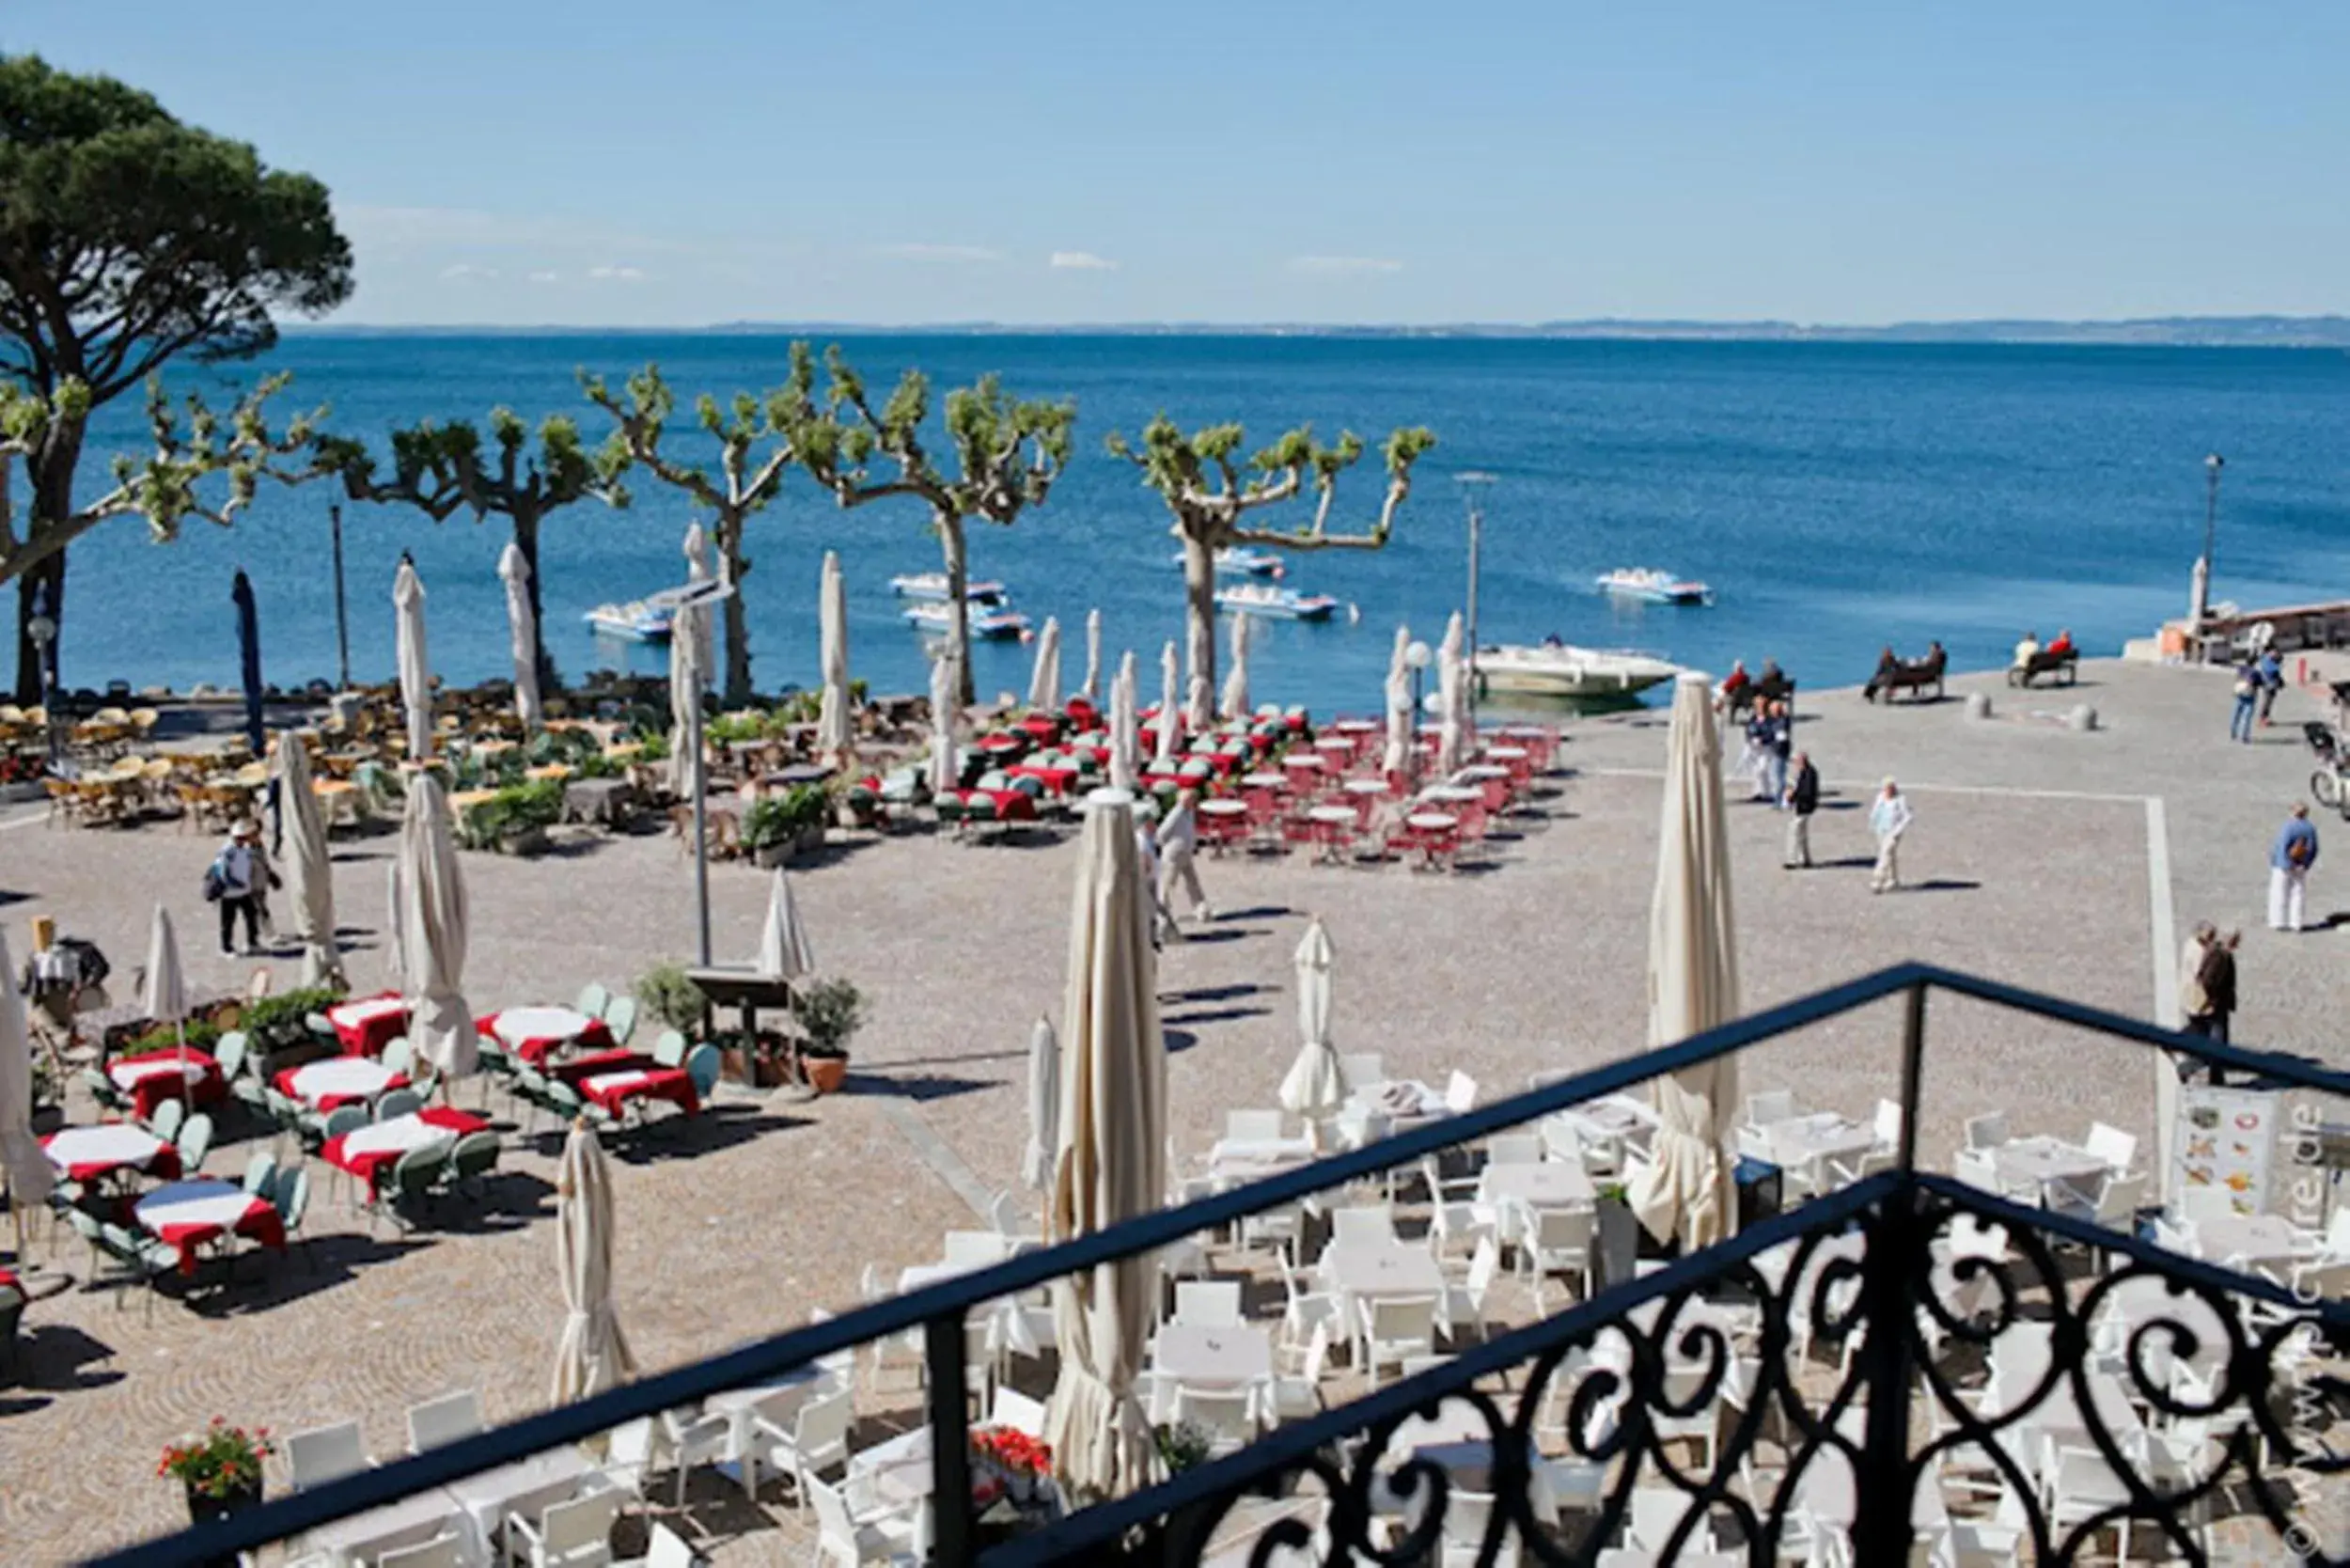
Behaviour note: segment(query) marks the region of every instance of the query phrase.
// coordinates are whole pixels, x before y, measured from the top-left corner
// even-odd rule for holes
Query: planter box
[[[779,1087],[789,1080],[783,1060],[762,1053],[755,1056],[738,1047],[729,1047],[721,1051],[722,1074],[726,1079],[756,1088]]]
[[[1634,1279],[1645,1230],[1625,1201],[1612,1198],[1602,1198],[1596,1201],[1597,1223],[1596,1245],[1593,1260],[1596,1289],[1602,1290]]]
[[[750,852],[754,863],[760,870],[773,870],[788,864],[795,846],[790,842],[761,844]]]
[[[552,841],[545,828],[534,826],[501,837],[498,845],[499,853],[514,856],[527,857],[545,853],[551,846]]]

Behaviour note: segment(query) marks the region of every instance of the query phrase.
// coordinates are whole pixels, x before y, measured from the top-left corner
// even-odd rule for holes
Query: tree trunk
[[[42,584],[47,584],[51,615],[59,629],[47,652],[52,682],[59,666],[64,622],[64,587],[67,553],[61,549],[19,577],[18,653],[14,700],[23,705],[39,703],[44,698],[39,652],[28,633],[36,601]],[[25,534],[28,542],[72,513],[72,483],[84,435],[81,427],[60,424],[35,456],[26,460],[33,496]]]
[[[723,690],[728,709],[746,707],[753,698],[753,681],[745,609],[741,591],[741,581],[752,566],[742,551],[744,518],[720,511],[715,525],[720,579],[736,589],[723,604],[724,671]]]
[[[963,519],[942,512],[935,515],[945,557],[948,607],[948,656],[953,661],[961,703],[967,708],[976,702],[975,686],[968,655],[967,564]]]
[[[539,546],[540,517],[520,512],[511,518],[512,538],[527,568],[526,591],[532,620],[532,653],[542,700],[553,697],[561,690],[560,678],[546,650]]]
[[[1188,709],[1192,684],[1204,676],[1211,705],[1217,699],[1214,548],[1186,531],[1183,536],[1186,605],[1186,626],[1189,678],[1178,700]]]

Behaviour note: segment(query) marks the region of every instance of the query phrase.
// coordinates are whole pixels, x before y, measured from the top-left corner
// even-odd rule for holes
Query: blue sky
[[[1073,4],[811,6],[786,0],[403,0],[403,4],[10,0],[0,45],[147,86],[177,113],[326,179],[358,253],[361,285],[344,321],[687,325],[739,319],[863,321],[1500,321],[1613,315],[1865,322],[1927,318],[2350,310],[2350,95],[2339,90],[2350,7],[2255,4],[1698,5]]]

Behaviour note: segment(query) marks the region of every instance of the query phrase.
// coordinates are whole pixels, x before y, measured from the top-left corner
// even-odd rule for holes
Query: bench
[[[2007,683],[2013,687],[2029,688],[2043,675],[2053,676],[2058,682],[2068,685],[2076,682],[2079,652],[2076,648],[2054,652],[2044,650],[2033,652],[2026,662],[2010,666],[2006,674]]]
[[[1783,674],[1776,674],[1758,680],[1750,681],[1731,695],[1727,715],[1734,720],[1748,711],[1758,699],[1776,701],[1786,700],[1792,706],[1796,688],[1795,680]]]
[[[1920,698],[1930,686],[1936,700],[1944,696],[1944,677],[1947,660],[1946,652],[1938,649],[1926,659],[1913,662],[1898,661],[1880,666],[1863,688],[1864,698],[1873,703],[1881,692],[1890,700],[1893,696],[1905,691]]]

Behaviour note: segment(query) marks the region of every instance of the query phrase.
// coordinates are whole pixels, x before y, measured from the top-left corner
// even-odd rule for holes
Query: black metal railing
[[[1413,1562],[1447,1540],[1486,1564],[1509,1550],[1544,1563],[1589,1562],[1640,1509],[1644,1549],[1668,1560],[1719,1529],[1749,1560],[1767,1563],[1828,1527],[1804,1500],[1815,1485],[1870,1503],[1850,1510],[1850,1561],[1906,1561],[1916,1528],[1901,1498],[1927,1509],[1953,1470],[2006,1498],[2003,1529],[2037,1561],[2071,1560],[2097,1533],[2129,1521],[2199,1562],[2219,1503],[2309,1561],[2343,1550],[2285,1481],[2340,1473],[2311,1435],[2341,1394],[2311,1336],[2350,1348],[2350,1304],[2302,1300],[2295,1289],[1919,1170],[1915,1157],[1929,996],[1937,990],[2300,1090],[2350,1100],[2350,1076],[1929,965],[1902,964],[1649,1052],[1244,1186],[941,1282],[106,1558],[125,1568],[212,1561],[719,1393],[779,1377],[838,1352],[919,1331],[925,1354],[935,1499],[970,1497],[965,1320],[975,1309],[1105,1263],[1140,1256],[1886,1000],[1901,997],[1901,1140],[1895,1168],[1750,1227],[1735,1236],[1308,1419],[1280,1424],[1236,1452],[984,1548],[967,1506],[934,1506],[932,1557],[940,1564],[1196,1560],[1244,1499],[1288,1497],[1298,1506],[1261,1528],[1247,1560]],[[1406,1421],[1465,1406],[1483,1440],[1484,1491],[1458,1490],[1443,1465],[1387,1450]],[[2117,1492],[2046,1507],[2023,1448],[2057,1419],[2101,1460]],[[2046,1323],[2045,1372],[1990,1410],[1949,1370],[2030,1324]],[[2114,1306],[2151,1280],[2179,1309],[2134,1324],[2116,1358],[2094,1349]],[[2111,1410],[2104,1378],[2187,1434],[2132,1432]],[[2163,1356],[2213,1363],[2217,1382],[2184,1399],[2158,1371]],[[1992,1228],[2004,1257],[1943,1257],[1961,1225]],[[1832,1346],[1834,1370],[1810,1372],[1793,1351]],[[1666,1526],[1653,1516],[1659,1487],[1682,1500]],[[1675,1451],[1695,1435],[1707,1463],[1685,1465]],[[2083,1257],[2111,1265],[2084,1283],[2073,1275]],[[1576,1507],[1545,1506],[1565,1486]]]

